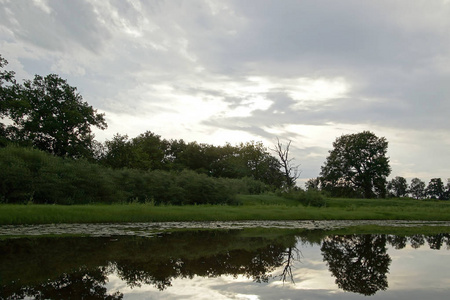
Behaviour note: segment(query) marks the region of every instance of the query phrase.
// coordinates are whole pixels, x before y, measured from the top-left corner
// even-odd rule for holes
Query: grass
[[[216,205],[181,206],[155,206],[151,204],[75,205],[70,206],[56,205],[18,205],[6,204],[0,205],[0,225],[67,223],[106,223],[139,222],[197,221],[227,221],[250,220],[414,220],[437,221],[450,221],[450,201],[428,201],[408,199],[327,199],[327,206],[319,208],[302,206],[291,199],[287,199],[272,195],[242,195],[239,199],[242,204],[238,206]]]

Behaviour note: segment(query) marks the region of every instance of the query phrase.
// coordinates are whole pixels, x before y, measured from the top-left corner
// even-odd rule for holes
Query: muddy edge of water
[[[256,228],[306,229],[312,229],[331,230],[355,226],[370,225],[397,227],[439,226],[450,226],[450,221],[403,221],[369,220],[357,220],[351,221],[347,220],[335,221],[240,221],[218,222],[179,222],[133,223],[111,224],[107,223],[99,224],[56,224],[34,225],[6,225],[0,226],[0,236],[18,236],[61,235],[69,234],[74,235],[103,236],[123,235],[144,236],[152,236],[161,232],[180,229],[233,229]]]

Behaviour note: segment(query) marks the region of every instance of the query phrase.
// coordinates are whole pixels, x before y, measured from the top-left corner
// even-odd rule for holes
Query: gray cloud
[[[391,137],[395,175],[412,176],[416,174],[427,177],[450,172],[445,150],[448,145],[450,78],[450,18],[450,3],[443,1],[312,1],[86,1],[16,1],[0,0],[0,43],[2,54],[19,69],[32,74],[58,73],[75,85],[86,100],[95,107],[120,119],[111,120],[112,125],[139,120],[139,131],[162,129],[158,134],[190,140],[189,136],[211,138],[217,132],[225,130],[245,132],[255,140],[273,141],[276,135],[295,141],[295,155],[302,158],[303,177],[315,177],[334,138],[317,136],[317,145],[313,146],[315,130],[321,128],[321,134],[339,134],[363,130],[372,130]],[[317,81],[327,82],[322,88],[326,94],[307,86]],[[335,82],[345,82],[345,91],[332,92]],[[399,155],[407,149],[417,149],[406,156]],[[432,154],[426,145],[436,145]],[[424,156],[434,156],[432,161]]]
[[[56,1],[52,1],[47,10],[29,1],[17,0],[19,1],[5,1],[0,13],[3,20],[3,24],[13,30],[17,38],[50,51],[71,51],[71,47],[83,47],[91,51],[99,51],[103,40],[108,37],[108,30],[96,20],[96,16],[90,3],[83,1],[72,1],[66,2]]]

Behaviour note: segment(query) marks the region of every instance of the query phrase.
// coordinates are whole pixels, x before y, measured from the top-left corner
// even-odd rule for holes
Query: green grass
[[[243,195],[238,197],[242,205],[237,206],[215,205],[181,206],[156,206],[149,204],[78,205],[67,206],[59,205],[18,205],[6,204],[0,205],[0,225],[13,224],[83,223],[153,222],[182,221],[217,221],[252,220],[411,220],[450,221],[450,201],[429,201],[406,199],[327,199],[327,206],[319,208],[315,207],[305,207],[290,199],[281,198],[274,195]]]

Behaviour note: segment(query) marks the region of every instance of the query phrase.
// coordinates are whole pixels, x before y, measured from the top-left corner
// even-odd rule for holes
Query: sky
[[[243,0],[139,1],[75,0],[71,1],[43,0],[0,0],[0,53],[9,63],[7,69],[16,71],[16,79],[31,79],[35,75],[57,74],[76,87],[84,100],[106,116],[108,130],[95,130],[97,140],[106,141],[118,133],[134,137],[146,131],[154,132],[164,138],[219,145],[262,141],[267,148],[273,148],[278,138],[285,144],[291,140],[290,155],[300,167],[299,184],[318,176],[334,141],[341,135],[369,131],[389,141],[388,153],[392,170],[390,178],[401,175],[409,180],[417,176],[427,183],[432,178],[450,179],[450,0],[388,0],[366,1],[353,0],[331,1],[316,0],[286,1]]]
[[[369,299],[377,300],[396,299],[402,300],[419,299],[445,299],[448,294],[449,278],[450,271],[443,266],[442,262],[450,257],[450,252],[444,247],[440,250],[433,250],[426,244],[418,249],[414,249],[408,244],[405,248],[398,250],[388,245],[387,254],[391,260],[386,278],[388,286],[385,291],[379,290],[373,295],[369,297],[362,294],[342,290],[336,283],[336,278],[331,272],[320,249],[320,245],[307,245],[298,243],[297,247],[300,252],[300,259],[293,262],[292,271],[294,283],[288,277],[285,283],[280,277],[283,271],[284,265],[270,272],[271,277],[268,283],[256,283],[253,278],[241,275],[234,277],[230,275],[203,277],[195,275],[191,278],[175,278],[170,281],[172,285],[163,291],[159,291],[154,285],[144,284],[138,287],[131,287],[115,273],[108,275],[107,294],[113,294],[118,291],[124,294],[124,299],[192,299],[199,300],[207,299],[224,300],[228,299],[243,300],[299,299],[321,300],[328,299],[346,300]]]

